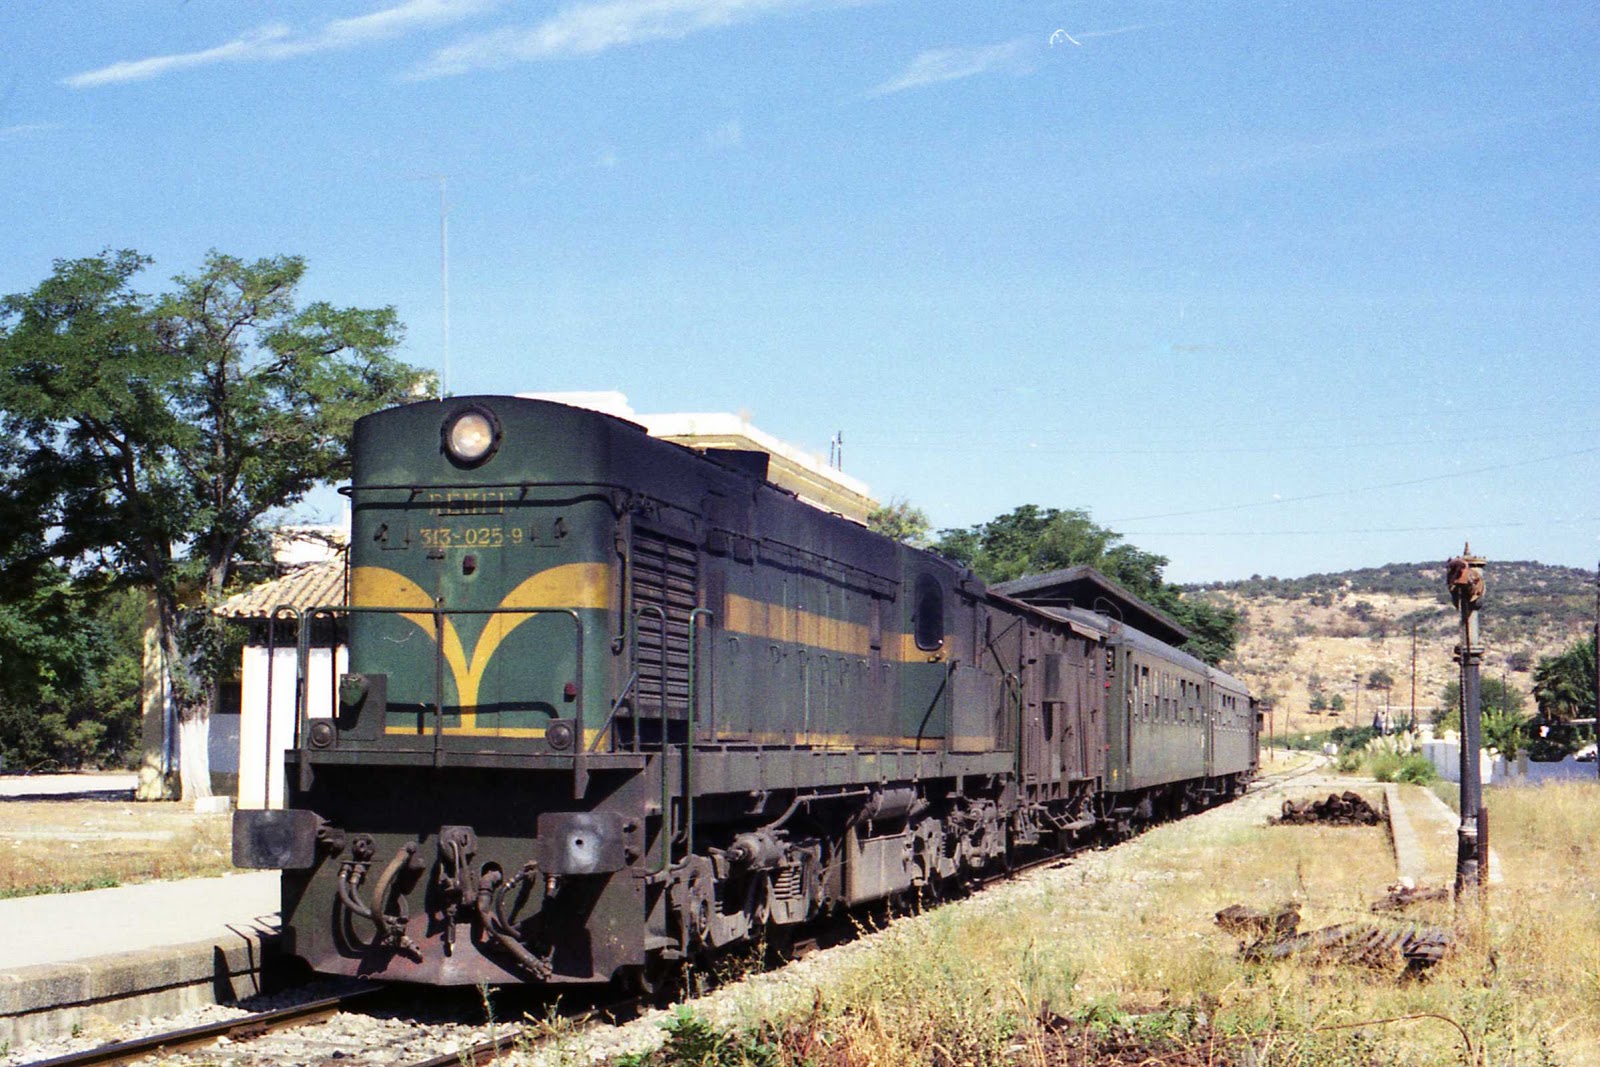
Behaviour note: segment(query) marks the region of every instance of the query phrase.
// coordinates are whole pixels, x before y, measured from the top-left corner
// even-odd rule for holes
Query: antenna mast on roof
[[[448,219],[447,188],[447,177],[440,175],[439,180],[440,230],[441,258],[440,262],[441,280],[443,348],[442,355],[441,396],[448,397],[451,393],[450,325]]]

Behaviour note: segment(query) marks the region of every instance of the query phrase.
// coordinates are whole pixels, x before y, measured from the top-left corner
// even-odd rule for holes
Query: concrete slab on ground
[[[131,799],[138,780],[137,773],[80,773],[37,775],[0,775],[0,799],[24,798],[95,797],[103,795],[110,799]]]
[[[1430,789],[1422,786],[1386,783],[1384,788],[1399,877],[1411,879],[1417,886],[1444,888],[1454,885],[1459,821],[1459,816]],[[1487,877],[1488,885],[1500,884],[1502,877],[1499,855],[1490,848]]]
[[[88,1021],[115,1022],[156,1014],[169,1014],[212,1003],[226,1002],[261,991],[263,960],[271,957],[277,943],[279,893],[277,871],[152,883],[81,892],[0,900],[0,929],[8,934],[0,943],[0,1042],[18,1046],[66,1033]]]
[[[271,871],[149,883],[71,893],[39,895],[0,900],[0,928],[8,932],[0,945],[0,971],[181,944],[228,933],[231,929],[269,922],[275,928],[280,901],[278,872]]]

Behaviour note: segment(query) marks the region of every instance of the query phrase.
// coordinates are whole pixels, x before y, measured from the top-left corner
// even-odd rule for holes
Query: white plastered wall
[[[293,647],[274,648],[271,666],[271,707],[268,711],[269,650],[264,646],[253,645],[245,647],[242,660],[239,783],[237,805],[240,809],[281,808],[284,804],[284,754],[293,744],[295,728],[295,683],[297,650]],[[308,676],[308,715],[313,718],[331,718],[334,712],[336,678],[348,670],[347,649],[341,645],[337,649],[314,648],[309,651]]]

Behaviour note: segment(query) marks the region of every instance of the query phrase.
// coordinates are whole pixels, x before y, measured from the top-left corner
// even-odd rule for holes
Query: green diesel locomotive
[[[360,420],[355,431],[348,605],[313,611],[344,626],[350,656],[329,717],[308,716],[303,647],[299,709],[286,809],[236,814],[235,863],[282,870],[284,946],[317,971],[437,984],[651,982],[661,971],[765,935],[778,940],[827,911],[966,883],[1030,850],[1059,849],[1237,793],[1256,771],[1259,727],[1254,701],[1239,683],[1126,622],[1161,617],[1090,573],[1091,604],[1044,597],[1037,579],[989,589],[968,571],[802,502],[767,481],[765,453],[687,450],[612,416],[526,398],[465,397],[395,408]]]

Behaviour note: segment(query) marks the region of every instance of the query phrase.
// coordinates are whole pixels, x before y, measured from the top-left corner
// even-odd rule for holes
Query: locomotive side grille
[[[666,614],[665,642],[660,617],[648,609],[638,616],[636,655],[636,707],[641,713],[678,718],[687,716],[689,692],[689,641],[690,613],[698,604],[698,554],[692,546],[644,531],[635,530],[631,563],[633,605],[636,613],[650,605]],[[663,678],[665,682],[665,698],[663,702]]]

